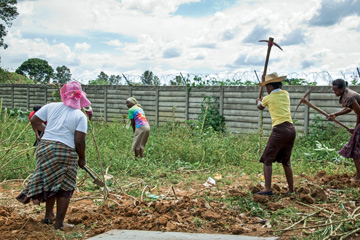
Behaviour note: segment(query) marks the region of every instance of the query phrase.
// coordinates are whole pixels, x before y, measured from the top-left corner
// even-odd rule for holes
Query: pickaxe
[[[104,187],[105,185],[105,183],[96,178],[86,166],[84,166],[84,170],[89,174],[94,181],[95,184],[101,187]]]
[[[308,106],[312,108],[321,114],[328,118],[329,118],[329,114],[324,111],[313,104],[306,99],[306,97],[313,89],[313,88],[309,90],[300,101],[298,105],[298,107],[301,103],[305,103]],[[347,126],[335,119],[331,120],[343,127],[347,130],[349,130],[349,128]],[[296,112],[297,108],[295,111]]]
[[[283,51],[283,50],[278,44],[273,41],[275,39],[271,37],[269,37],[269,40],[259,40],[259,42],[267,42],[268,44],[268,48],[265,63],[264,69],[262,77],[262,82],[265,81],[265,77],[267,70],[267,68],[269,60],[271,49],[273,45],[277,46],[279,49]],[[263,87],[264,86],[260,86],[259,97],[260,98],[262,97]]]
[[[302,102],[301,100],[300,100],[294,112],[292,119],[295,119],[295,115],[298,109]],[[312,87],[302,98],[302,99],[306,99],[306,98],[311,92],[315,87]]]

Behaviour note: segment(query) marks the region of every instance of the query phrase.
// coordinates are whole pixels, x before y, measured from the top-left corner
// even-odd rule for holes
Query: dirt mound
[[[99,206],[94,199],[93,193],[84,192],[75,194],[70,205],[65,221],[75,225],[75,228],[65,233],[54,230],[53,225],[42,224],[44,208],[19,204],[14,198],[17,191],[3,189],[0,184],[0,193],[1,197],[8,196],[9,200],[0,203],[0,237],[6,239],[63,239],[67,238],[84,239],[115,229],[192,232],[205,233],[244,234],[251,236],[273,236],[274,232],[267,231],[275,227],[278,229],[288,225],[288,222],[281,222],[281,219],[269,220],[275,212],[288,207],[296,208],[299,213],[315,210],[307,205],[318,204],[324,204],[324,208],[328,209],[329,204],[333,203],[333,196],[337,197],[344,192],[342,189],[360,185],[349,180],[350,176],[346,174],[329,176],[323,171],[316,174],[315,178],[310,177],[296,184],[296,194],[286,194],[286,186],[279,181],[273,184],[274,196],[265,196],[253,194],[264,189],[260,184],[251,187],[251,182],[245,187],[226,185],[221,189],[213,188],[204,189],[200,187],[191,191],[177,188],[177,195],[167,199],[159,201],[147,199],[141,202],[139,196],[136,201],[124,195],[120,199],[110,194],[107,203]],[[354,194],[353,201],[347,201],[345,205],[349,212],[357,207],[358,203]],[[280,234],[282,239],[290,239],[296,232],[285,232]]]
[[[321,184],[331,189],[344,189],[349,188],[360,187],[360,182],[354,182],[350,181],[351,177],[353,177],[348,174],[341,174],[343,175],[338,175],[324,176],[321,180]]]

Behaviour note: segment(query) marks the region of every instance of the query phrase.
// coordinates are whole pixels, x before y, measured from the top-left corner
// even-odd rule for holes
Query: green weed
[[[260,180],[256,175],[262,172],[262,166],[259,160],[258,143],[259,139],[257,133],[234,133],[209,131],[200,133],[185,124],[177,125],[174,130],[171,123],[158,127],[152,126],[149,139],[145,151],[145,159],[135,159],[131,147],[133,134],[131,129],[126,129],[121,122],[106,122],[99,121],[91,123],[104,167],[109,167],[109,174],[117,177],[122,182],[128,182],[132,178],[142,179],[153,184],[165,181],[174,184],[181,182],[192,182],[194,178],[184,178],[180,175],[173,173],[185,170],[209,169],[210,175],[219,169],[225,167],[227,172],[231,172],[237,179],[241,173],[250,175],[250,179],[256,183]],[[350,160],[340,158],[336,152],[349,140],[349,133],[336,129],[334,137],[319,139],[319,143],[325,151],[318,151],[315,136],[297,136],[292,154],[292,163],[294,174],[313,174],[324,169],[330,174],[335,173],[353,171],[353,165]],[[1,170],[0,180],[6,179],[25,178],[35,169],[36,160],[32,153],[31,146],[35,139],[35,135],[31,127],[27,127],[28,122],[20,122],[16,120],[17,115],[11,116],[5,112],[0,115],[1,142],[0,147],[1,152],[11,148],[13,141],[17,139],[19,147],[15,149],[11,149],[7,156],[18,155],[21,146],[29,146],[29,153],[18,156]],[[100,167],[96,149],[90,134],[88,134],[86,154],[88,166],[100,174]],[[283,174],[283,168],[278,164],[273,164],[273,174]],[[209,174],[198,173],[194,179],[206,181]],[[4,164],[4,160],[0,153],[0,167]],[[79,169],[79,178],[83,177],[83,171]],[[232,181],[224,179],[225,184],[230,185]],[[158,177],[163,173],[167,173],[165,178]],[[21,136],[18,140],[18,135],[25,129]],[[324,165],[324,161],[332,163]]]

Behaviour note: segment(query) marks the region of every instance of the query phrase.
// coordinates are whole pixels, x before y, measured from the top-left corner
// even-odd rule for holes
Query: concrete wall
[[[185,86],[162,86],[158,87],[150,86],[112,86],[84,85],[83,89],[92,103],[92,107],[94,111],[94,120],[99,120],[103,119],[107,121],[120,120],[127,117],[128,110],[125,104],[126,99],[130,96],[135,97],[142,106],[151,125],[160,125],[166,122],[172,122],[174,118],[176,122],[183,122],[186,120],[196,120],[201,110],[201,106],[204,96],[218,97],[220,105],[219,111],[225,118],[226,125],[230,130],[245,132],[251,130],[257,130],[259,126],[259,112],[256,107],[255,100],[258,95],[259,87],[255,86],[197,87],[192,87],[189,92]],[[52,86],[38,85],[12,85],[0,85],[0,96],[3,100],[2,106],[8,108],[18,108],[31,110],[35,104],[39,104],[43,105],[48,102],[54,101],[56,89]],[[338,102],[337,98],[333,93],[330,86],[316,86],[308,97],[311,102],[328,113],[336,112],[342,109]],[[295,120],[297,131],[304,132],[313,121],[315,115],[313,109],[309,109],[306,105],[301,104],[296,113]],[[290,93],[291,103],[291,111],[294,111],[301,98],[312,87],[306,86],[285,86],[282,88],[286,90]],[[337,119],[350,127],[355,125],[356,119],[355,114],[351,113],[350,114],[338,117]],[[271,119],[268,111],[264,109],[263,116],[263,126],[264,130],[271,130]],[[360,87],[355,85],[352,89],[359,92]],[[264,91],[264,95],[268,94]]]

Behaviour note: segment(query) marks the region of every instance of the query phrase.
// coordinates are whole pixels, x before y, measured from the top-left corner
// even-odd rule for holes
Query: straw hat
[[[283,81],[286,77],[287,76],[280,76],[280,78],[276,72],[273,73],[269,74],[265,76],[265,81],[260,83],[257,84],[261,86],[265,86],[265,85],[270,83],[279,82]]]
[[[91,103],[86,97],[86,93],[82,91],[81,84],[75,81],[73,81],[66,84],[61,88],[60,92],[61,98],[63,102],[65,105],[76,109],[80,109],[91,105]]]

